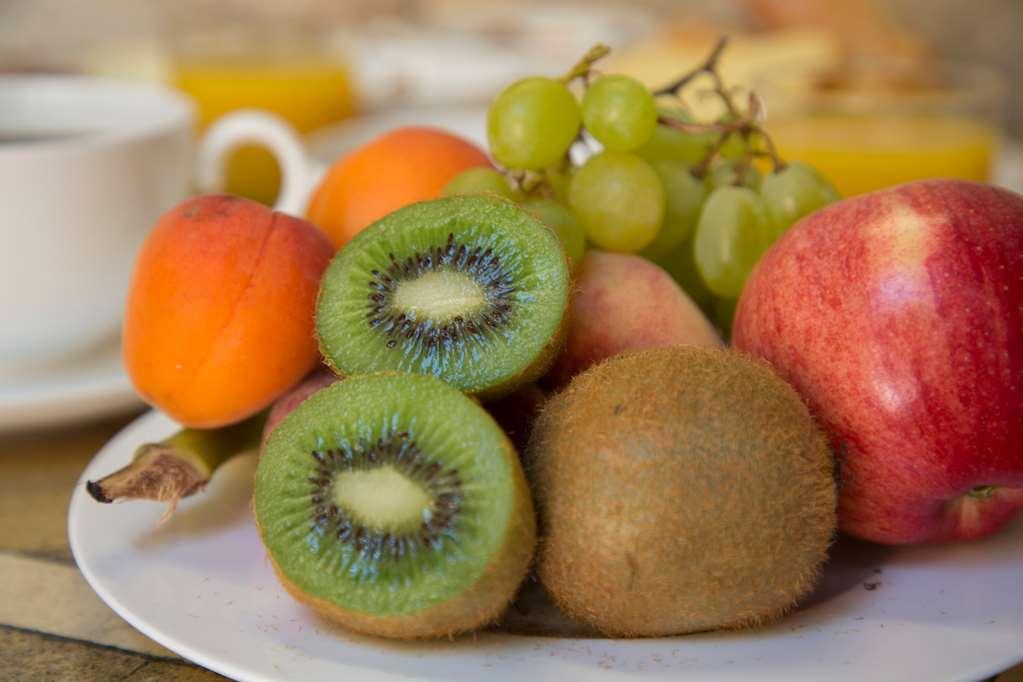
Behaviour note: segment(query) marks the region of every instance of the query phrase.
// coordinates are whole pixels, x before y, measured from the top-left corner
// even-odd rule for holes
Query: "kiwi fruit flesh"
[[[323,277],[316,310],[316,331],[326,363],[342,375],[390,370],[438,376],[461,390],[485,398],[499,397],[542,376],[560,349],[563,338],[561,330],[569,299],[569,272],[566,258],[556,235],[535,218],[506,199],[483,195],[451,197],[414,204],[388,215],[362,231],[337,253]]]
[[[279,423],[268,439],[256,471],[254,509],[260,535],[279,578],[288,592],[326,617],[362,633],[405,639],[442,637],[477,628],[498,618],[512,599],[529,566],[535,545],[535,521],[531,498],[516,452],[498,425],[474,400],[433,376],[381,373],[350,377],[312,394]]]
[[[695,347],[676,347],[642,351],[609,359],[576,377],[564,392],[548,400],[532,431],[528,454],[543,531],[538,558],[538,576],[562,611],[610,636],[660,636],[757,625],[786,613],[813,587],[836,528],[836,498],[832,456],[826,441],[795,391],[768,367],[733,351]]]

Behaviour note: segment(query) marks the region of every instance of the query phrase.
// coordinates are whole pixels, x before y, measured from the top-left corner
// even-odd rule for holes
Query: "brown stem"
[[[577,78],[587,79],[591,69],[595,63],[610,53],[611,49],[606,45],[602,43],[598,43],[589,49],[585,55],[560,79],[563,83],[569,83]]]
[[[679,91],[701,74],[706,73],[713,75],[717,73],[717,63],[728,42],[728,36],[722,35],[718,40],[712,50],[703,63],[681,76],[671,83],[658,89],[653,92],[654,96],[674,95],[678,97]]]
[[[150,500],[168,503],[168,515],[174,511],[179,500],[193,494],[202,488],[208,480],[209,472],[203,471],[197,463],[180,456],[171,445],[155,443],[143,445],[133,462],[97,481],[87,481],[87,489],[90,495],[99,502],[108,503],[122,499],[135,499]]]
[[[98,480],[85,483],[88,492],[97,502],[108,503],[118,500],[138,499],[165,502],[169,505],[167,516],[174,511],[178,501],[201,490],[218,467],[232,457],[243,452],[258,449],[266,416],[265,412],[239,423],[218,429],[182,429],[160,442],[145,444],[137,448],[132,463]]]
[[[692,169],[695,176],[702,177],[731,134],[738,134],[742,137],[748,158],[764,155],[771,159],[775,173],[784,169],[786,165],[779,155],[772,139],[757,122],[763,108],[760,100],[754,93],[750,92],[747,110],[744,114],[735,101],[733,94],[725,85],[718,68],[718,62],[728,42],[727,36],[722,36],[702,63],[669,84],[654,91],[655,96],[671,95],[680,98],[680,91],[700,75],[706,74],[712,79],[714,92],[723,103],[730,121],[705,124],[684,122],[664,117],[659,118],[658,123],[689,133],[718,133],[719,137],[709,150],[707,156]],[[754,134],[764,141],[765,151],[752,149],[751,140]]]

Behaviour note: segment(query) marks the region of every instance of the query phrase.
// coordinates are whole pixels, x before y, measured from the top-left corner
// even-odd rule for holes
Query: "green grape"
[[[585,129],[609,151],[632,151],[644,145],[651,137],[657,124],[657,110],[653,95],[644,85],[634,78],[622,75],[606,75],[598,78],[588,87],[582,101],[582,119]]]
[[[693,240],[690,238],[683,242],[675,251],[656,262],[668,272],[696,304],[707,313],[711,313],[715,299],[714,295],[703,282],[696,267],[694,256]]]
[[[741,186],[756,189],[760,187],[762,180],[761,174],[753,165],[743,164],[738,167],[729,161],[717,161],[711,165],[709,172],[704,177],[704,182],[708,192],[720,187],[731,186]]]
[[[571,208],[582,224],[588,239],[598,247],[609,251],[626,252],[638,251],[652,242],[661,226],[665,208],[665,194],[659,177],[650,165],[634,154],[624,152],[606,151],[592,157],[575,172],[570,185],[569,202]]]
[[[488,138],[491,152],[496,160],[506,167],[537,170],[556,163],[564,156],[578,134],[581,122],[581,113],[575,97],[564,83],[545,77],[531,77],[516,82],[506,88],[493,101],[488,112]]]
[[[753,190],[743,187],[726,186],[714,189],[705,203],[698,222],[693,241],[695,261],[702,280],[712,292],[721,297],[738,298],[748,275],[771,241],[772,228],[763,199]]]
[[[699,217],[700,211],[706,195],[706,190],[702,181],[694,176],[687,165],[677,161],[666,161],[651,164],[660,179],[665,191],[665,211],[663,223],[654,240],[642,251],[642,255],[653,261],[658,262],[672,253],[690,236]]]
[[[797,220],[841,198],[837,191],[826,178],[815,169],[801,162],[793,162],[786,165],[784,169],[770,174],[764,178],[760,188],[760,193],[763,198],[773,225],[775,238],[781,235]]]
[[[663,124],[657,124],[651,138],[635,152],[650,163],[665,161],[682,161],[692,165],[700,162],[707,154],[716,136],[708,133],[687,133]],[[685,111],[662,108],[659,111],[661,117],[674,119],[684,122],[692,122],[692,118]]]
[[[491,193],[513,200],[521,198],[518,192],[512,188],[507,179],[499,172],[491,168],[483,167],[474,167],[460,173],[450,180],[441,191],[442,197]]]
[[[582,227],[570,210],[553,199],[545,198],[527,198],[522,205],[524,209],[531,213],[553,230],[557,234],[568,257],[570,265],[573,270],[578,266],[584,254],[586,246],[586,238]]]
[[[572,176],[572,167],[562,169],[548,169],[544,172],[546,181],[554,195],[555,199],[563,204],[567,204],[570,184]]]

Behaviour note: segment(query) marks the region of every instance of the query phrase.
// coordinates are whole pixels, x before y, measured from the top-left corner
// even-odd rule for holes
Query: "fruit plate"
[[[433,643],[396,643],[352,634],[321,619],[293,601],[278,584],[260,544],[249,510],[255,455],[235,458],[220,470],[204,493],[183,501],[173,516],[160,524],[165,508],[153,502],[100,505],[86,496],[83,483],[126,464],[138,444],[163,438],[175,429],[172,420],[153,411],[139,418],[110,441],[86,468],[71,501],[69,516],[70,545],[81,571],[100,597],[129,623],[164,646],[201,665],[237,680],[477,680],[652,679],[976,680],[1002,671],[1023,659],[1023,519],[986,541],[951,546],[891,549],[850,540],[837,542],[818,590],[799,610],[773,625],[752,631],[710,633],[663,639],[611,640],[597,638],[562,621],[535,585],[528,586],[502,625],[473,636]]]

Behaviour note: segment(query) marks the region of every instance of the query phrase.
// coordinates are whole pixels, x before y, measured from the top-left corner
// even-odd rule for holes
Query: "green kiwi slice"
[[[418,203],[394,212],[362,231],[336,255],[323,277],[316,313],[317,334],[325,360],[341,375],[388,370],[435,375],[466,392],[489,397],[501,395],[540,377],[553,361],[562,338],[560,333],[569,298],[569,269],[558,237],[539,221],[509,201],[491,196],[459,196]]]
[[[497,618],[510,602],[529,565],[535,542],[533,507],[518,457],[503,431],[484,409],[453,387],[431,376],[386,373],[350,377],[312,395],[278,425],[266,445],[256,473],[254,510],[261,537],[281,581],[291,594],[330,618],[361,632],[399,638],[438,637],[476,628]]]

